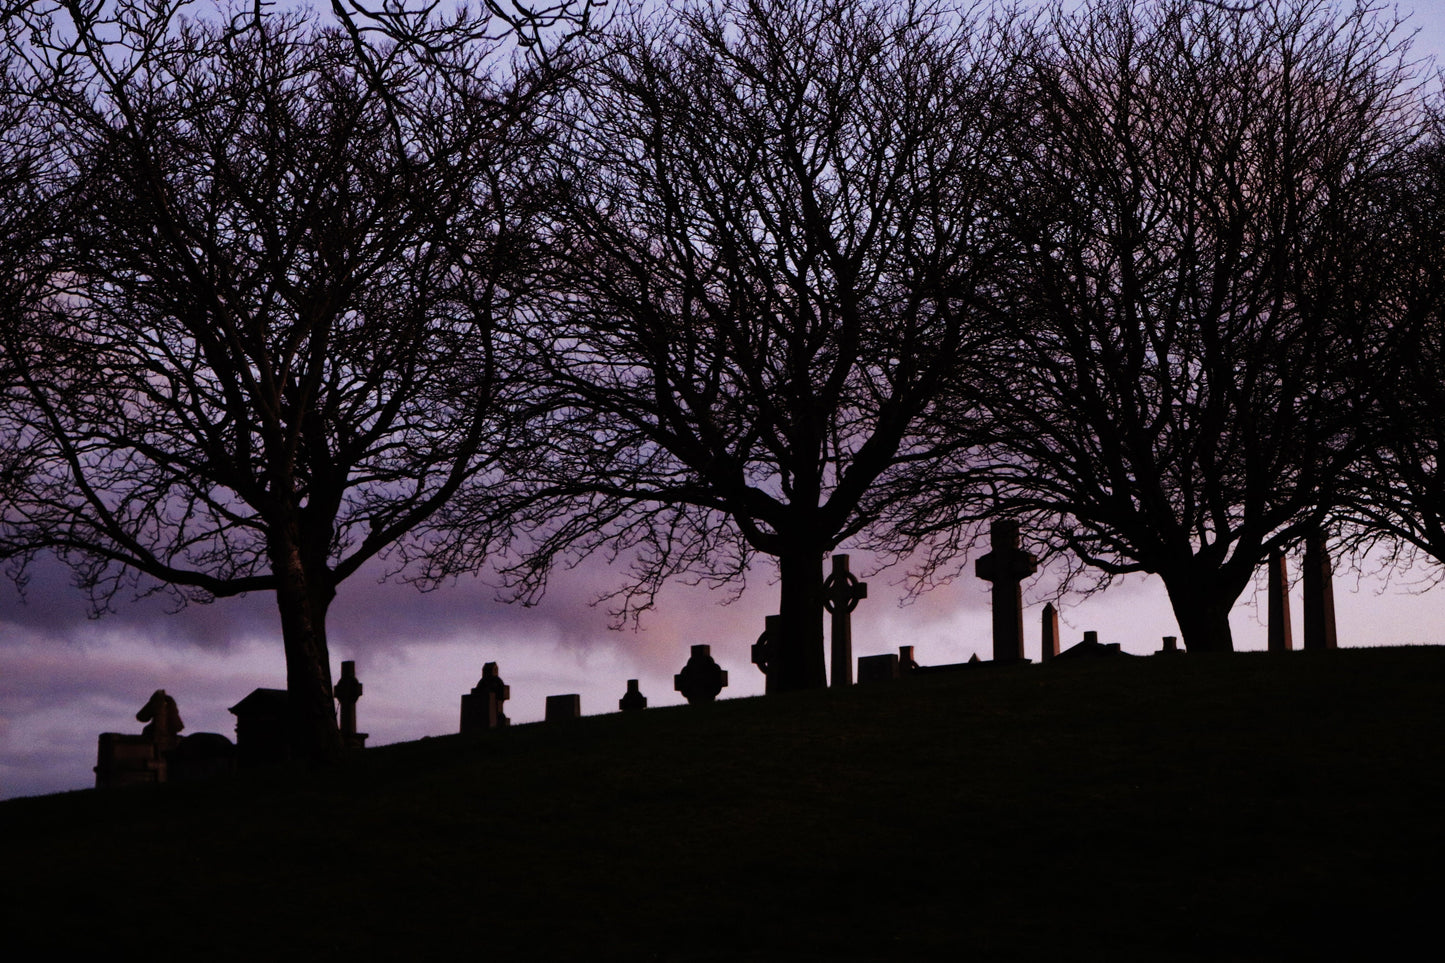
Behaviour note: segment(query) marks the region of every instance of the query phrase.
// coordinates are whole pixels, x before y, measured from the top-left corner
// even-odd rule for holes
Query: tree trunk
[[[1193,653],[1233,652],[1232,632],[1228,620],[1229,614],[1242,589],[1232,591],[1228,586],[1220,584],[1217,578],[1202,577],[1198,571],[1186,569],[1178,573],[1161,574],[1187,651]]]
[[[772,643],[766,689],[768,693],[827,687],[825,661],[822,551],[801,539],[791,543],[778,557],[780,569],[780,631]]]
[[[336,715],[325,623],[327,613],[335,592],[327,573],[317,573],[305,564],[297,539],[273,536],[270,551],[273,571],[278,578],[276,598],[281,621],[287,671],[287,687],[294,727],[291,743],[292,756],[319,762],[338,756],[343,748]]]

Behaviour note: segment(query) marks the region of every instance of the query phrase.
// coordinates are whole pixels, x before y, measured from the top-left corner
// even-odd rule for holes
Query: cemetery
[[[450,955],[482,941],[502,958],[728,960],[1109,958],[1186,960],[1378,957],[1425,935],[1440,893],[1429,870],[1445,853],[1438,803],[1445,788],[1439,699],[1445,656],[1437,647],[1292,651],[1288,626],[1271,626],[1272,652],[1187,657],[1169,637],[1155,656],[1127,656],[1095,633],[1061,646],[1056,607],[1047,606],[1036,634],[1020,622],[1016,578],[1030,566],[1006,525],[979,570],[994,586],[994,659],[933,666],[909,644],[887,653],[865,639],[853,685],[835,667],[830,688],[727,700],[728,671],[697,643],[674,681],[690,705],[649,709],[636,680],[627,680],[616,711],[584,716],[576,694],[548,695],[545,722],[510,726],[503,708],[512,691],[492,661],[462,700],[458,733],[364,750],[362,683],[349,663],[336,687],[349,753],[321,770],[285,754],[283,690],[256,689],[234,706],[237,738],[185,731],[178,705],[161,689],[140,710],[143,733],[101,735],[96,785],[118,788],[0,802],[0,847],[28,884],[4,903],[11,946],[101,952],[154,945],[155,932],[131,923],[163,894],[167,952],[210,959],[252,959],[285,932],[287,956]],[[835,560],[831,618],[841,628],[867,590]]]

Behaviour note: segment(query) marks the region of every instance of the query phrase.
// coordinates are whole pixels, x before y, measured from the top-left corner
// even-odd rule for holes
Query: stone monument
[[[991,551],[976,561],[976,576],[992,583],[992,614],[993,662],[1000,663],[1022,661],[1024,657],[1024,634],[1022,614],[1021,581],[1037,571],[1037,558],[1019,548],[1019,526],[1016,521],[1004,519],[993,522],[991,529]]]

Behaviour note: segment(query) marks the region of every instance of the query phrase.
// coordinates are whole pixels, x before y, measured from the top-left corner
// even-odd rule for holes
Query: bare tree
[[[420,540],[439,506],[468,484],[486,488],[518,428],[508,340],[502,329],[531,253],[526,210],[519,206],[538,136],[539,76],[523,62],[487,61],[496,48],[454,49],[475,71],[436,71],[436,49],[386,43],[259,7],[226,22],[183,19],[179,3],[64,4],[72,19],[26,50],[44,129],[67,149],[78,187],[69,229],[58,245],[47,310],[30,325],[6,327],[5,350],[18,367],[25,402],[17,431],[40,472],[4,512],[0,553],[22,563],[47,550],[70,562],[101,608],[128,585],[198,601],[262,590],[276,593],[300,750],[325,754],[339,748],[326,634],[326,615],[337,586],[370,559]]]
[[[989,395],[998,431],[993,448],[999,512],[1027,516],[1052,550],[1072,553],[1107,576],[1138,571],[1161,576],[1190,651],[1230,651],[1229,610],[1269,551],[1289,546],[1320,519],[1359,440],[1341,376],[1351,328],[1381,265],[1370,232],[1373,207],[1388,194],[1399,161],[1417,134],[1418,107],[1403,32],[1362,5],[1340,13],[1320,0],[1270,0],[1239,11],[1181,0],[1100,0],[1073,12],[1055,9],[1032,71],[1030,116],[1010,132],[1018,169],[1009,220],[1021,243],[1017,290],[1020,338]],[[951,508],[944,500],[928,518],[945,526]]]
[[[1386,267],[1376,272],[1375,299],[1357,319],[1348,360],[1349,400],[1365,435],[1358,461],[1344,474],[1334,520],[1353,549],[1384,548],[1394,564],[1409,564],[1421,553],[1439,565],[1445,565],[1445,475],[1441,468],[1445,450],[1445,380],[1445,238],[1445,132],[1438,114],[1432,120],[1430,135],[1413,153],[1394,193],[1377,206],[1379,225],[1369,236],[1388,257]]]
[[[537,514],[537,551],[520,577],[540,582],[557,550],[587,551],[606,545],[635,562],[620,612],[641,612],[665,579],[677,576],[716,585],[739,584],[757,553],[777,560],[783,630],[768,660],[769,691],[823,685],[822,554],[843,542],[904,549],[878,521],[933,460],[970,442],[925,431],[941,388],[996,338],[995,267],[998,223],[990,207],[1008,65],[1001,24],[925,3],[887,4],[868,0],[724,0],[716,4],[686,4],[623,25],[579,85],[574,131],[560,162],[553,297],[535,334],[556,402],[536,491],[559,499]]]

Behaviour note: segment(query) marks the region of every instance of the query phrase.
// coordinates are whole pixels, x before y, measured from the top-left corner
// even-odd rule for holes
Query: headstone
[[[581,715],[580,706],[580,694],[547,695],[545,702],[545,721],[551,723],[579,719]]]
[[[647,698],[639,692],[639,679],[630,679],[627,683],[627,691],[619,701],[619,709],[623,711],[637,711],[645,709],[647,705]]]
[[[992,583],[993,661],[1000,662],[1023,661],[1024,655],[1021,584],[1022,580],[1037,571],[1037,558],[1019,548],[1019,524],[1012,520],[997,520],[991,526],[991,551],[976,561],[976,576]]]
[[[831,615],[831,657],[832,673],[831,686],[836,687],[852,685],[852,659],[851,614],[860,600],[867,598],[867,583],[860,582],[849,570],[849,555],[835,553],[832,557],[832,572],[824,583],[824,606]]]
[[[1286,556],[1282,551],[1276,550],[1271,553],[1268,563],[1267,629],[1268,651],[1275,652],[1289,651],[1293,648],[1291,618],[1288,596],[1289,587]]]
[[[155,691],[147,702],[136,714],[136,721],[147,723],[140,734],[101,733],[98,740],[97,763],[94,768],[97,788],[167,782],[168,755],[180,742],[179,732],[184,728],[175,700],[162,689]]]
[[[1327,549],[1324,532],[1317,530],[1307,537],[1303,569],[1304,623],[1304,650],[1309,651],[1331,650],[1337,648],[1337,638],[1332,586],[1332,564]]]
[[[460,733],[473,734],[496,728],[506,728],[510,721],[503,711],[503,704],[510,698],[510,689],[500,677],[497,662],[484,663],[483,676],[470,693],[461,696],[461,714]]]
[[[1119,643],[1099,643],[1097,631],[1086,631],[1082,641],[1060,652],[1057,658],[1062,659],[1069,659],[1118,656],[1125,655],[1122,651]]]
[[[781,615],[770,615],[765,617],[765,628],[750,649],[751,661],[767,676],[774,649],[774,641],[781,631]]]
[[[333,689],[340,708],[340,727],[343,746],[348,749],[362,749],[368,734],[357,732],[356,704],[363,692],[363,686],[355,675],[355,661],[342,661],[341,666],[341,676]]]
[[[1178,654],[1179,651],[1177,643],[1178,641],[1176,636],[1166,636],[1162,638],[1163,647],[1160,654]]]
[[[179,715],[176,701],[163,690],[156,690],[146,704],[136,715],[137,721],[146,722],[142,734],[169,748],[174,746],[184,725]]]
[[[1058,655],[1060,650],[1060,640],[1059,617],[1056,607],[1051,603],[1047,603],[1044,608],[1042,616],[1041,639],[1041,662],[1049,662]]]
[[[295,728],[295,719],[287,691],[282,689],[257,688],[228,710],[236,717],[236,753],[238,765],[243,769],[279,763],[291,758],[292,735]]]
[[[899,656],[892,653],[860,657],[858,661],[858,684],[862,685],[896,680],[900,677],[899,666]]]
[[[907,676],[919,670],[919,666],[915,659],[913,645],[899,646],[898,665],[898,670],[900,677]]]
[[[684,695],[689,704],[709,703],[715,700],[720,691],[728,684],[727,672],[720,667],[710,655],[710,645],[692,645],[690,658],[680,673],[675,675],[675,689]]]

